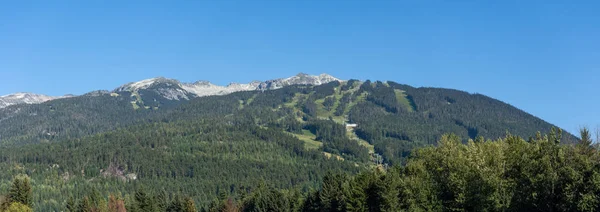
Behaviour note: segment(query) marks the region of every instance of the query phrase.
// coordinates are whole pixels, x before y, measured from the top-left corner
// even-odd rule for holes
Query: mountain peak
[[[115,92],[124,92],[122,91],[134,92],[141,89],[146,89],[153,85],[157,83],[168,83],[179,84],[179,81],[176,80],[163,77],[154,77],[156,78],[152,78],[139,81],[135,82],[128,83],[115,89]]]
[[[210,86],[213,85],[210,81],[204,80],[200,80],[195,82],[192,84],[195,85]]]
[[[328,74],[324,73],[317,76],[307,74],[307,73],[300,72],[294,76],[286,78],[263,81],[253,81],[246,84],[233,82],[226,86],[215,85],[208,81],[202,80],[191,83],[181,83],[179,80],[167,78],[162,76],[146,79],[140,81],[127,83],[113,90],[112,92],[131,92],[133,96],[139,90],[150,89],[162,96],[168,99],[188,99],[201,96],[222,95],[240,91],[269,90],[277,89],[291,85],[319,85],[340,80]],[[21,92],[0,96],[0,109],[11,105],[20,104],[37,104],[56,99],[74,97],[74,95],[56,96],[50,96],[25,92]],[[107,91],[93,91],[84,95],[95,96],[110,93]]]
[[[8,107],[8,106],[20,104],[37,104],[56,99],[73,97],[73,95],[68,95],[57,97],[49,96],[45,95],[26,92],[17,92],[19,93],[7,94],[9,95],[0,96],[0,108]]]

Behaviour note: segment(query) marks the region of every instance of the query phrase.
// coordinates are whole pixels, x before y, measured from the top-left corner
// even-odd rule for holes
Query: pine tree
[[[77,211],[84,212],[93,212],[93,209],[90,201],[88,197],[86,196],[82,199],[81,199],[80,203],[79,203]]]
[[[150,195],[146,193],[144,189],[140,189],[135,193],[136,209],[138,210],[146,212],[152,212],[157,211],[156,205],[154,203],[153,199]]]
[[[16,177],[13,181],[13,183],[9,191],[9,193],[8,197],[10,202],[16,202],[20,203],[29,207],[32,207],[33,204],[32,199],[32,188],[30,184],[30,180],[29,177],[25,176],[20,176],[22,177]]]
[[[197,210],[194,202],[192,198],[186,197],[185,200],[185,205],[184,212],[197,212]]]
[[[181,196],[177,195],[172,199],[172,200],[166,210],[167,211],[172,212],[179,211],[183,211],[186,205],[185,206],[185,202]]]
[[[593,140],[592,142],[591,135],[589,129],[585,128],[580,129],[580,135],[581,139],[579,143],[577,145],[578,149],[584,154],[588,155],[592,154],[594,149],[593,144]]]
[[[344,194],[344,183],[347,183],[347,179],[346,175],[329,173],[323,177],[323,182],[319,197],[323,208],[327,211],[346,211],[346,205],[347,207],[346,198]]]
[[[76,212],[77,210],[77,204],[73,197],[71,196],[67,201],[66,205],[67,211],[72,212]]]
[[[163,191],[159,191],[155,198],[155,201],[157,206],[157,210],[160,211],[165,211],[168,207],[169,203],[167,199],[167,195],[166,191],[162,190]]]

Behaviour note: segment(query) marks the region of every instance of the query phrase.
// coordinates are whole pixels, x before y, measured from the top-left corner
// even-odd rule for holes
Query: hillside
[[[81,196],[94,186],[105,193],[121,191],[129,194],[143,186],[153,192],[184,193],[191,196],[200,204],[206,204],[219,195],[233,195],[264,180],[278,188],[296,188],[306,192],[314,187],[327,172],[354,173],[374,167],[373,159],[381,156],[381,163],[389,165],[404,164],[414,148],[435,144],[445,133],[453,133],[467,140],[482,137],[495,139],[506,136],[507,131],[515,135],[526,137],[533,135],[538,131],[549,132],[553,125],[502,102],[479,94],[471,94],[457,90],[433,88],[417,88],[392,82],[349,81],[332,81],[321,85],[290,85],[275,89],[241,91],[228,94],[189,98],[169,99],[157,92],[172,88],[173,84],[156,83],[138,90],[116,90],[112,92],[95,92],[81,96],[28,105],[14,105],[0,110],[0,165],[2,169],[0,189],[6,189],[13,176],[23,174],[30,175],[37,184],[35,200],[41,202],[36,208],[59,210],[70,195]],[[572,143],[578,139],[566,132],[561,143]]]
[[[496,138],[504,136],[507,131],[519,135],[526,136],[537,131],[548,132],[552,125],[536,117],[502,102],[479,94],[471,94],[457,90],[436,88],[417,88],[393,82],[381,82],[339,81],[331,76],[331,84],[302,88],[291,86],[276,87],[270,90],[261,90],[257,86],[241,93],[250,92],[253,97],[242,103],[238,102],[224,107],[232,107],[236,111],[248,111],[247,106],[251,108],[270,107],[278,111],[295,112],[284,116],[301,120],[306,118],[331,119],[339,124],[351,123],[359,125],[354,131],[359,138],[373,143],[377,140],[391,139],[432,144],[444,133],[453,132],[465,138],[474,138],[481,136]],[[142,81],[121,86],[112,92],[104,91],[91,92],[85,95],[45,102],[41,104],[23,104],[10,106],[0,110],[0,144],[19,144],[55,141],[65,138],[75,138],[140,123],[157,121],[157,117],[164,117],[186,108],[193,108],[196,102],[210,100],[187,92],[178,81],[161,78],[156,78],[150,83]],[[317,78],[309,78],[317,81],[307,81],[301,73],[294,83],[322,83]],[[197,111],[208,116],[229,114],[213,114],[215,111]],[[567,143],[576,140],[572,135],[566,135]],[[280,84],[286,82],[289,78],[277,81]],[[231,95],[221,94],[235,98],[239,95]],[[171,121],[178,118],[165,117]],[[272,86],[273,81],[266,81],[272,84],[261,83]],[[177,92],[185,93],[177,97]],[[252,104],[256,98],[260,100]]]

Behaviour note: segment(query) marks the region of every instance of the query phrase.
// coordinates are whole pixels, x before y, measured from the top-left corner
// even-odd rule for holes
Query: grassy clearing
[[[252,97],[247,100],[246,99],[245,105],[249,105],[253,102],[255,98],[258,94],[254,94]]]
[[[130,96],[135,97],[136,100],[135,101],[131,101],[132,106],[134,110],[137,110],[141,108],[140,105],[145,107],[145,105],[141,97],[138,93],[135,92]]]
[[[374,146],[369,143],[366,141],[359,138],[355,133],[353,129],[349,130],[348,129],[346,136],[347,134],[347,137],[353,140],[355,140],[361,145],[367,148],[369,152],[370,153],[374,153]]]
[[[405,91],[403,91],[398,89],[394,89],[396,96],[397,100],[400,104],[404,105],[407,110],[414,113],[415,109],[411,103],[409,99],[408,99],[406,94]]]
[[[239,104],[238,109],[243,109],[244,107],[244,101],[243,100],[239,100]]]
[[[304,97],[304,98],[308,97],[308,94],[306,94],[296,93],[293,98],[292,101],[284,103],[285,108],[286,107],[290,107],[291,108],[296,107],[296,106],[298,103],[300,99]]]
[[[360,102],[361,102],[365,101],[367,94],[367,92],[364,92],[360,94],[355,101],[350,102],[346,108],[344,112],[344,114],[348,114],[349,113],[351,108],[358,104]]]
[[[328,159],[332,159],[330,158],[334,157],[338,160],[340,161],[344,161],[345,159],[339,155],[326,152],[323,152],[323,153]]]
[[[316,136],[314,134],[307,130],[303,130],[303,134],[296,134],[287,132],[285,132],[294,136],[305,143],[305,148],[308,149],[318,149],[323,146],[322,142],[317,141],[315,140]]]
[[[137,103],[136,101],[131,101],[132,106],[134,110],[136,110],[140,109],[140,107]]]
[[[331,118],[336,122],[341,124],[345,123],[346,119],[345,115],[349,112],[350,108],[350,104],[345,108],[345,112],[340,116],[335,116],[334,114],[338,107],[340,106],[343,95],[350,93],[357,92],[355,91],[359,89],[358,88],[354,88],[346,91],[340,92],[342,84],[340,87],[337,87],[335,93],[332,95],[326,97],[326,98],[330,97],[335,97],[335,101],[330,111],[326,110],[324,105],[323,107],[323,103],[325,100],[325,98],[323,99],[316,100],[315,102],[317,105],[317,116],[322,119],[329,119],[329,117],[333,117]]]

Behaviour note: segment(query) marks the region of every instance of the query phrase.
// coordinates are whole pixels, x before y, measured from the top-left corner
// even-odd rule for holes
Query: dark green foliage
[[[479,94],[469,94],[465,92],[447,89],[429,88],[415,88],[388,81],[389,87],[380,82],[368,84],[365,81],[359,90],[371,93],[367,97],[368,101],[360,103],[351,109],[349,115],[350,122],[358,124],[357,135],[375,146],[377,152],[383,155],[387,162],[398,163],[415,147],[431,144],[434,145],[443,134],[451,132],[463,137],[465,142],[468,138],[474,139],[479,136],[494,138],[499,138],[505,135],[506,129],[518,135],[525,136],[533,134],[537,131],[549,132],[552,126],[544,121],[502,102]],[[408,96],[410,104],[417,110],[412,113],[394,101],[395,95],[394,89],[405,92]],[[563,138],[564,143],[572,143],[578,139],[567,133]]]
[[[393,113],[397,113],[400,109],[399,104],[397,99],[393,88],[385,85],[381,82],[378,81],[373,89],[371,86],[364,86],[370,89],[364,90],[362,86],[360,91],[359,89],[359,93],[365,92],[369,92],[367,97],[367,101],[373,102],[375,104],[384,108],[388,112]]]
[[[326,211],[339,212],[346,211],[347,202],[345,194],[346,184],[348,180],[346,175],[338,174],[334,174],[336,175],[330,173],[323,178],[321,189],[318,194],[319,194],[319,203],[320,201],[319,209]]]
[[[67,211],[69,212],[73,212],[77,211],[78,206],[76,202],[73,197],[71,197],[67,200],[66,207]]]
[[[263,184],[259,184],[255,191],[245,200],[243,206],[243,211],[251,212],[282,211],[291,211],[292,209],[289,201],[283,193],[276,189],[267,186]]]
[[[55,100],[41,104],[29,105],[18,105],[8,108],[0,109],[0,144],[20,144],[46,142],[60,140],[61,138],[78,137],[94,134],[108,130],[114,129],[136,123],[142,117],[150,115],[154,112],[147,110],[133,110],[132,106],[127,97],[112,97],[108,95],[101,96],[84,96],[73,98]]]
[[[83,198],[82,198],[77,207],[77,210],[75,211],[82,212],[93,212],[93,208],[90,202],[88,197],[86,196]]]
[[[356,142],[346,137],[346,131],[345,127],[332,121],[328,120],[314,120],[307,123],[305,127],[306,129],[311,131],[312,133],[316,135],[316,140],[323,142],[323,147],[324,151],[343,155],[347,155],[352,157],[359,161],[366,161],[368,158],[367,151],[365,147],[361,146]]]
[[[11,161],[25,164],[32,169],[42,170],[37,172],[30,172],[33,178],[43,182],[44,179],[52,179],[57,183],[64,181],[60,178],[68,177],[68,184],[92,184],[103,186],[103,191],[120,191],[131,194],[136,199],[145,195],[133,195],[137,184],[146,185],[147,190],[159,190],[166,189],[169,193],[182,192],[193,197],[203,205],[220,192],[233,193],[238,185],[246,186],[255,185],[259,179],[265,179],[278,188],[288,188],[293,186],[310,187],[328,170],[339,169],[355,172],[359,169],[351,161],[345,162],[326,159],[321,152],[314,150],[306,150],[302,142],[278,129],[244,125],[228,125],[228,120],[206,120],[195,122],[181,122],[146,124],[117,131],[60,143],[29,145],[0,150],[3,165]],[[47,198],[56,199],[58,205],[34,205],[39,208],[58,210],[65,207],[64,201],[72,194],[87,195],[89,188],[81,187],[66,187],[35,193],[34,202],[41,202]],[[135,174],[138,180],[127,180],[127,174]],[[18,170],[8,169],[5,174],[18,173]],[[154,207],[141,200],[143,208]],[[59,167],[51,168],[52,164],[59,164]],[[86,179],[95,179],[88,183]]]
[[[140,211],[149,212],[159,211],[158,208],[157,203],[154,198],[147,193],[146,194],[145,190],[141,189],[136,192],[134,196],[136,204],[135,205],[136,211]]]
[[[31,207],[33,206],[32,195],[33,195],[29,177],[27,177],[19,176],[14,179],[12,185],[9,190],[8,199],[11,203],[14,202],[20,203],[27,206]]]
[[[278,123],[278,127],[283,129],[288,132],[297,133],[299,134],[302,133],[303,126],[304,125],[295,118],[291,116],[287,116]]]
[[[336,81],[334,81],[329,83],[318,86],[313,87],[314,93],[311,97],[312,98],[315,100],[318,99],[323,99],[334,94],[335,93],[335,89],[340,86],[340,82]]]
[[[176,196],[169,204],[165,211],[167,211],[171,212],[171,211],[175,212],[176,211],[182,211],[186,208],[186,204],[185,200],[181,197],[180,196]]]
[[[0,110],[0,180],[7,186],[15,175],[28,174],[38,191],[33,194],[34,209],[42,211],[60,211],[82,205],[97,208],[108,194],[122,192],[127,209],[134,210],[139,207],[136,193],[141,185],[146,188],[146,195],[152,197],[152,205],[140,200],[144,209],[161,211],[170,207],[183,207],[183,198],[174,202],[172,194],[187,194],[200,206],[206,206],[221,194],[232,196],[232,200],[245,199],[262,179],[275,189],[298,189],[305,192],[313,188],[328,171],[335,170],[351,174],[370,166],[367,149],[351,138],[354,133],[374,146],[375,152],[383,156],[387,164],[405,164],[415,148],[437,144],[444,133],[453,133],[463,138],[460,142],[479,137],[500,138],[508,131],[520,136],[528,136],[537,131],[549,132],[552,125],[502,102],[481,95],[446,89],[419,88],[393,83],[348,81],[343,83],[335,82],[319,86],[289,86],[277,90],[238,92],[229,95],[203,97],[187,101],[175,101],[164,99],[155,93],[139,92],[140,100],[125,91],[118,96],[84,96],[47,102],[39,105],[17,105]],[[427,186],[417,188],[412,184],[393,184],[386,174],[370,177],[359,175],[363,180],[349,180],[342,185],[346,210],[382,211],[401,206],[407,209],[414,206],[426,211],[440,209],[443,201],[429,191],[434,189],[432,174],[420,167],[409,167],[397,173],[415,173],[405,180],[411,180]],[[284,191],[290,209],[305,205],[304,210],[318,207],[322,193],[303,197],[293,197]],[[294,136],[303,134],[302,128],[310,130],[322,144],[322,149],[307,150],[303,141]],[[588,161],[573,170],[586,169],[587,173],[568,175],[585,182],[595,178],[591,171],[594,163],[584,157],[576,160]],[[578,139],[567,133],[555,132],[550,140],[564,144],[575,143]],[[581,144],[577,151],[591,156],[594,152],[590,145]],[[324,157],[323,152],[337,154],[346,160],[338,161]],[[586,191],[569,199],[589,199],[593,192]],[[539,186],[552,181],[544,179],[536,183],[524,181],[524,185]],[[356,129],[346,129],[343,122],[359,124]],[[144,102],[134,104],[150,107],[134,109],[131,100]],[[569,189],[586,189],[584,184],[574,184]],[[416,196],[392,202],[394,196]],[[516,202],[529,201],[525,193],[520,199],[510,200]],[[243,202],[232,201],[230,206],[241,207]],[[556,167],[557,161],[550,161],[548,167]],[[487,190],[469,192],[487,195]],[[395,193],[390,191],[389,185],[396,185]],[[226,205],[226,198],[218,201],[219,205]],[[99,194],[88,193],[95,187]],[[301,204],[296,200],[304,198],[308,199]],[[69,196],[75,196],[77,200],[69,201]],[[484,201],[483,205],[497,204]]]
[[[355,79],[351,79],[346,82],[346,83],[341,86],[341,91],[347,91],[356,87],[356,86],[361,82]]]
[[[319,190],[306,193],[301,209],[295,211],[488,211],[600,211],[600,153],[595,149],[589,154],[583,154],[578,151],[578,147],[558,144],[560,137],[558,132],[553,132],[544,137],[540,135],[528,142],[518,137],[510,135],[497,141],[488,140],[472,141],[463,144],[461,138],[455,135],[444,135],[437,146],[418,149],[404,167],[397,166],[384,171],[377,169],[352,176],[331,173],[324,176]],[[288,203],[282,200],[265,200],[279,211],[289,211],[282,209]],[[265,191],[254,191],[259,194]]]
[[[465,145],[460,137],[452,134],[442,136],[437,147],[418,148],[404,167],[396,166],[386,170],[379,167],[353,176],[342,172],[329,172],[323,176],[318,190],[301,193],[295,188],[282,190],[270,185],[277,181],[258,182],[257,186],[243,187],[229,186],[229,191],[219,191],[220,195],[207,207],[202,207],[208,211],[368,211],[373,212],[390,211],[600,211],[600,153],[595,147],[582,151],[583,145],[560,145],[561,133],[553,129],[550,134],[543,136],[539,133],[528,141],[516,136],[510,135],[496,141],[486,140],[479,137],[477,141],[469,140]],[[126,201],[130,201],[128,211],[197,211],[194,200],[172,192],[172,199],[165,191],[149,192],[143,189],[138,189],[131,198],[125,197]],[[71,198],[66,201],[66,208],[70,211],[106,211],[107,200],[93,187],[77,201]],[[28,190],[31,194],[31,189],[11,189],[9,193],[10,200],[19,200],[16,190]],[[111,206],[116,201],[111,194],[107,208],[118,208]],[[24,188],[19,181],[13,188]],[[586,138],[586,132],[582,129],[582,138]]]
[[[345,111],[348,106],[354,99],[352,99],[353,95],[351,93],[347,93],[343,95],[339,102],[339,104],[334,113],[335,116],[343,116]]]
[[[313,101],[310,99],[306,101],[302,109],[302,111],[310,117],[317,117],[317,104]]]
[[[331,97],[326,97],[323,103],[323,105],[325,108],[325,110],[330,111],[332,110],[336,100],[337,99],[333,96],[329,96]]]

